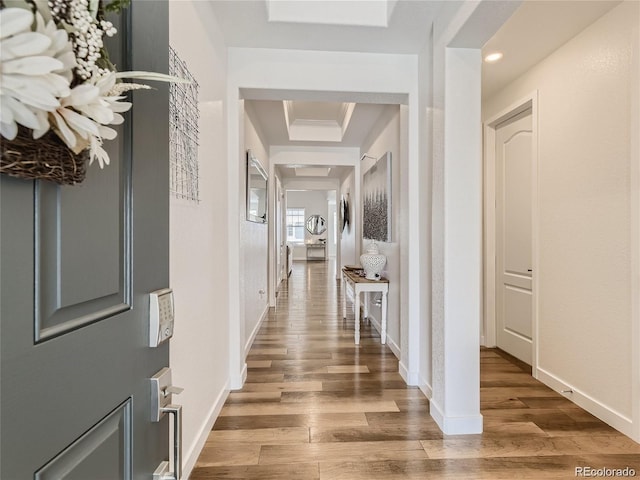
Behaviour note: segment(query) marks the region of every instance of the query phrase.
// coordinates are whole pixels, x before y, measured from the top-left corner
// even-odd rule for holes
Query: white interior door
[[[497,346],[529,365],[532,361],[532,184],[533,146],[532,115],[530,109],[507,120],[496,127],[496,300]]]

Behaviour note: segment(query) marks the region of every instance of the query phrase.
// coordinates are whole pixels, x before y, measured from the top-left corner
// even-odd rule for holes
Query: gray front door
[[[151,423],[149,378],[168,363],[168,344],[155,348],[148,347],[149,292],[168,286],[168,85],[158,83],[153,90],[134,92],[132,110],[114,142],[106,142],[112,163],[101,171],[97,165],[89,166],[87,179],[82,185],[61,187],[42,181],[28,181],[2,176],[0,185],[1,271],[1,459],[0,476],[3,480],[50,479],[100,480],[148,479],[160,462],[168,457],[168,422]],[[168,71],[168,7],[165,1],[133,2],[129,12],[119,15],[117,41],[108,47],[119,70]]]

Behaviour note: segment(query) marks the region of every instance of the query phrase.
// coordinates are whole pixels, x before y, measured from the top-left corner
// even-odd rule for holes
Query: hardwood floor
[[[340,285],[329,262],[295,263],[292,275],[282,288],[277,305],[261,328],[248,357],[248,379],[242,391],[231,392],[192,473],[191,480],[218,479],[328,480],[453,478],[458,479],[559,479],[576,477],[576,467],[608,468],[612,469],[630,467],[640,476],[640,446],[532,378],[524,367],[496,350],[481,349],[481,408],[484,419],[484,434],[467,436],[444,436],[429,415],[429,402],[418,388],[407,387],[398,373],[398,361],[388,347],[380,345],[378,333],[367,322],[362,325],[360,346],[353,345],[354,317],[342,320]]]

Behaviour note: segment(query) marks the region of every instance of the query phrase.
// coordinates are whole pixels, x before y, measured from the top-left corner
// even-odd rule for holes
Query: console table
[[[322,243],[311,243],[306,245],[306,256],[307,260],[326,260],[326,244]],[[314,254],[315,251],[318,254]]]
[[[343,318],[346,319],[347,287],[353,292],[355,315],[355,343],[357,346],[360,342],[360,306],[359,297],[360,293],[365,293],[364,314],[364,318],[368,318],[368,311],[369,297],[371,292],[379,292],[382,294],[381,317],[381,343],[385,345],[386,341],[387,313],[387,297],[389,286],[389,282],[386,278],[382,277],[378,280],[370,280],[360,276],[356,270],[345,266],[342,270],[342,283],[344,295],[343,310]]]

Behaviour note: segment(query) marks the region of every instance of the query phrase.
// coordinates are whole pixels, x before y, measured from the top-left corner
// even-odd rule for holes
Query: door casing
[[[481,332],[481,344],[488,347],[495,347],[497,342],[496,287],[496,158],[495,152],[496,138],[496,127],[505,120],[526,110],[531,108],[533,133],[532,138],[532,265],[533,272],[532,285],[532,375],[537,379],[538,351],[538,320],[539,264],[539,205],[538,172],[538,91],[536,90],[514,103],[507,106],[495,115],[487,119],[483,124],[484,150],[484,244],[483,252],[484,264],[484,303],[483,308],[484,328]]]

